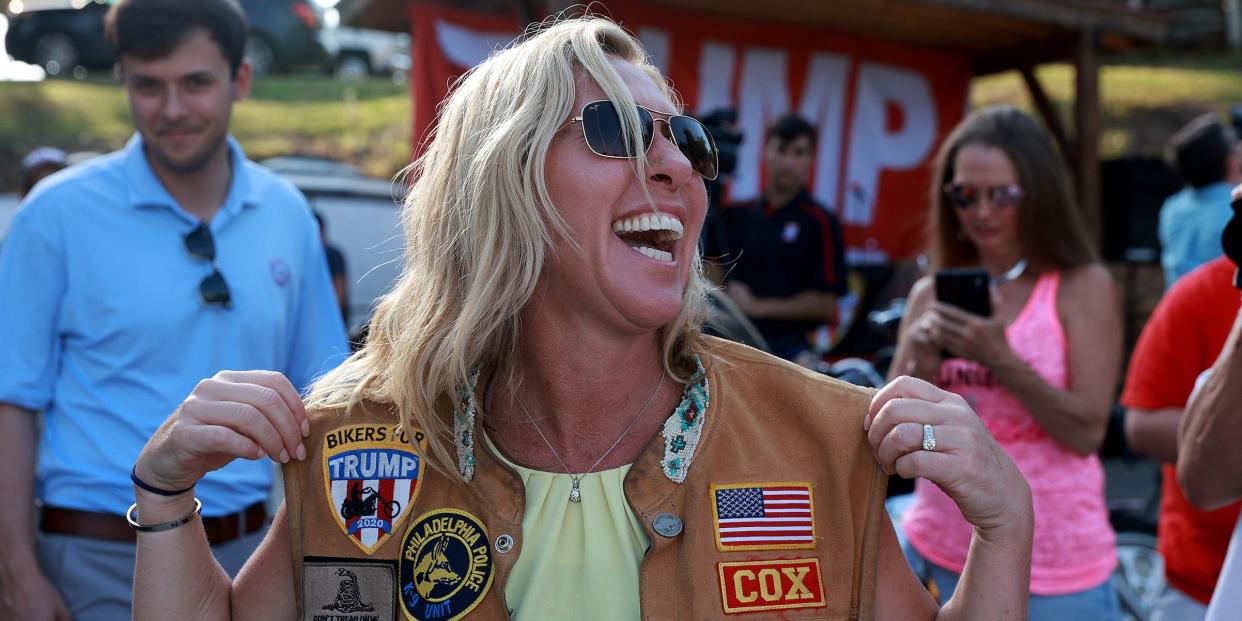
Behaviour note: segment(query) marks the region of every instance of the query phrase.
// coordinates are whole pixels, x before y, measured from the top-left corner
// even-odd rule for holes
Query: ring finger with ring
[[[896,474],[896,461],[905,455],[923,450],[924,432],[924,424],[912,422],[903,422],[894,426],[881,442],[876,454],[877,461],[888,474]],[[952,431],[943,425],[937,424],[932,433],[937,435],[935,452],[940,453],[946,449],[948,440],[953,436]]]

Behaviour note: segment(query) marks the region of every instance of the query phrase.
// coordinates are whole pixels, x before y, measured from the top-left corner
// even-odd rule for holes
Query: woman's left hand
[[[984,317],[941,302],[934,302],[929,310],[931,329],[934,338],[946,349],[956,356],[972,360],[990,368],[994,368],[1012,354],[1005,332],[1005,326],[993,317]]]
[[[1031,523],[1033,512],[1029,487],[1024,477],[962,397],[915,378],[903,376],[897,378],[876,393],[871,402],[864,428],[876,459],[886,473],[909,478],[922,477],[937,485],[953,500],[966,520],[981,531],[995,531]],[[923,450],[924,425],[931,425],[935,441],[934,449]]]

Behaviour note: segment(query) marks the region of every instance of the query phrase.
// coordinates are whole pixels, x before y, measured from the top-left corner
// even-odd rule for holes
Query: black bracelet
[[[183,494],[194,489],[194,486],[179,490],[172,491],[160,489],[150,485],[140,479],[136,474],[136,464],[131,470],[130,478],[135,485],[144,490],[158,495],[171,497]]]

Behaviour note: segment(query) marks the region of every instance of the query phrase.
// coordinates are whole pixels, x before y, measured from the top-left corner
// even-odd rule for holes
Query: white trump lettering
[[[362,451],[342,454],[329,459],[328,466],[331,478],[335,480],[346,479],[409,479],[417,477],[419,466],[419,459],[415,456],[397,451]]]
[[[817,53],[812,55],[807,71],[806,87],[803,93],[799,113],[818,128],[818,140],[813,174],[814,182],[814,196],[824,205],[833,206],[837,205],[841,161],[840,154],[845,128],[846,91],[844,87],[848,78],[849,63],[846,57],[839,55]]]
[[[909,169],[922,164],[932,148],[936,134],[936,105],[926,78],[916,72],[874,63],[864,63],[860,66],[856,92],[844,200],[837,210],[844,223],[865,226],[872,225],[881,170]],[[903,121],[900,127],[890,131],[888,125],[888,106],[891,102],[899,109]]]
[[[790,110],[787,70],[787,53],[783,50],[763,48],[745,48],[743,52],[741,81],[739,86],[738,125],[746,138],[739,148],[737,169],[731,190],[736,197],[754,197],[761,191],[761,183],[759,177],[764,135],[768,124],[775,118]]]

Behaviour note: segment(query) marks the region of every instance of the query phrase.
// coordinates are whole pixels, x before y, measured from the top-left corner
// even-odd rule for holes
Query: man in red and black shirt
[[[812,124],[791,113],[777,119],[766,132],[764,157],[766,181],[762,196],[754,201],[732,205],[724,210],[724,217],[737,236],[734,256],[737,260],[726,276],[726,291],[740,309],[750,317],[776,354],[791,360],[810,347],[807,335],[821,325],[835,320],[838,297],[847,292],[844,252],[840,223],[829,210],[815,201],[806,189],[815,149],[816,132]]]

